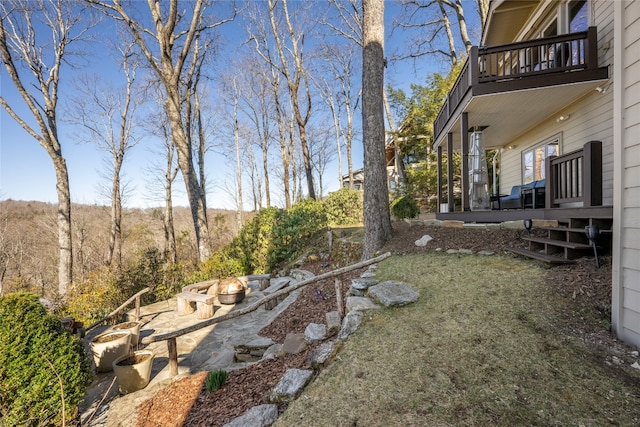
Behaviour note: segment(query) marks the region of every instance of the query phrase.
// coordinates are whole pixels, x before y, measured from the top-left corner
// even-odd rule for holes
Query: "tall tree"
[[[115,47],[120,55],[120,62],[125,82],[124,88],[117,89],[99,77],[86,76],[78,80],[74,88],[77,95],[73,97],[68,112],[70,121],[78,125],[80,130],[77,138],[82,142],[93,142],[110,156],[109,166],[111,185],[110,193],[111,211],[111,223],[108,250],[105,263],[112,266],[113,260],[119,266],[122,259],[122,217],[123,199],[122,170],[127,153],[141,140],[135,133],[135,115],[142,99],[134,94],[134,85],[136,78],[137,64],[132,51],[134,44],[125,42],[123,47]]]
[[[12,104],[0,94],[0,104],[15,121],[46,151],[52,162],[56,176],[56,188],[58,201],[57,218],[59,255],[58,266],[58,292],[63,296],[73,278],[73,267],[70,190],[67,166],[58,132],[58,113],[59,87],[63,63],[67,57],[69,45],[80,41],[92,24],[86,21],[88,16],[82,6],[75,1],[61,0],[5,0],[0,3],[0,51],[6,72],[28,109],[28,113],[19,114],[20,106]]]
[[[273,64],[285,78],[287,83],[294,116],[297,127],[306,179],[308,195],[312,200],[316,198],[314,185],[311,155],[308,144],[306,127],[311,116],[312,108],[312,100],[308,78],[303,57],[304,34],[295,30],[292,21],[287,0],[268,0],[269,16],[279,62]],[[277,9],[280,2],[282,4],[280,14]],[[280,30],[284,26],[284,35]]]
[[[392,235],[390,218],[385,149],[384,114],[383,98],[384,86],[384,0],[363,0],[363,38],[362,113],[364,156],[364,203],[363,207],[364,223],[364,242],[362,259],[370,259],[384,244]]]
[[[182,81],[194,82],[185,76],[201,58],[196,51],[197,44],[193,41],[206,31],[219,26],[233,19],[212,20],[210,16],[203,13],[208,3],[204,0],[197,0],[180,5],[178,0],[163,2],[156,0],[147,0],[148,16],[134,16],[137,12],[137,2],[127,3],[127,11],[120,1],[114,0],[112,4],[101,0],[86,0],[96,5],[115,19],[124,23],[133,36],[152,70],[162,84],[166,99],[164,104],[171,127],[172,140],[177,152],[178,162],[185,184],[193,221],[199,260],[204,261],[209,257],[211,245],[209,239],[206,205],[206,190],[196,167],[196,162],[204,161],[202,157],[195,158],[188,124],[184,120],[185,106],[192,103],[185,98]],[[144,26],[148,22],[152,22],[153,26]]]

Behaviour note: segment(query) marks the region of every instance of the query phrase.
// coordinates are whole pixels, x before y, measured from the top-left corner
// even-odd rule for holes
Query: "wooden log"
[[[176,376],[178,373],[177,347],[177,342],[176,338],[171,338],[167,340],[168,350],[169,363],[170,373],[171,376]]]
[[[214,309],[213,302],[209,303],[198,301],[196,301],[197,309],[197,318],[200,319],[207,319],[213,317],[214,313]]]
[[[322,274],[287,287],[267,297],[261,299],[243,309],[232,311],[224,315],[214,318],[208,319],[193,325],[174,331],[163,334],[148,336],[142,339],[141,343],[146,344],[171,339],[198,330],[202,328],[244,315],[254,311],[261,306],[272,299],[277,299],[305,286],[318,281],[341,275],[347,272],[379,262],[391,256],[390,251],[377,257]]]
[[[337,310],[339,315],[341,319],[344,317],[344,308],[342,294],[342,282],[341,278],[337,277],[335,279],[335,288],[337,304]]]
[[[177,310],[177,314],[181,316],[193,313],[195,309],[192,304],[191,301],[178,295],[176,298],[177,300],[177,304],[176,308]]]

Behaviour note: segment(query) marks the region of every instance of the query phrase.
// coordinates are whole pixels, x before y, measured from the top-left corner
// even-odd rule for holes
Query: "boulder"
[[[418,292],[413,289],[409,284],[403,282],[393,281],[384,281],[379,284],[371,287],[368,292],[373,299],[386,307],[396,306],[400,306],[415,302],[418,298]]]
[[[301,392],[310,379],[313,374],[312,370],[290,369],[285,372],[284,375],[275,387],[269,396],[268,400],[272,403],[285,403],[294,400]]]

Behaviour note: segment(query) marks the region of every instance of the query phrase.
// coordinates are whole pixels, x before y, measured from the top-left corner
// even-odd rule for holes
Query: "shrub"
[[[20,293],[0,297],[0,411],[2,415],[0,425],[5,426],[15,425],[38,426],[61,425],[63,419],[70,420],[77,416],[77,406],[92,378],[91,364],[81,341],[65,332],[62,327],[60,320],[48,314],[35,295]],[[65,414],[62,413],[62,398],[64,394]],[[62,390],[58,384],[62,382]]]
[[[402,196],[394,200],[391,205],[392,212],[395,217],[399,219],[409,218],[413,218],[417,217],[419,213],[419,209],[417,203],[412,199],[406,196]]]
[[[213,392],[217,390],[225,384],[228,374],[225,370],[217,370],[215,371],[211,371],[207,376],[205,381],[205,385],[208,392]]]
[[[323,202],[324,209],[326,213],[328,225],[332,227],[344,225],[351,225],[363,223],[363,196],[361,191],[344,187],[331,193]]]

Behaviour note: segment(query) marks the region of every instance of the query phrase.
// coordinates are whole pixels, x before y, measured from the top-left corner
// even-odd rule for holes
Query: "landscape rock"
[[[496,254],[492,251],[482,250],[476,253],[479,255],[486,256],[490,256]]]
[[[314,273],[311,272],[307,270],[301,269],[293,269],[289,272],[289,276],[293,278],[298,281],[302,281],[310,279],[314,277]]]
[[[305,334],[297,333],[288,333],[285,338],[282,349],[283,352],[289,354],[297,354],[304,350],[306,346],[305,338]]]
[[[445,220],[441,222],[441,226],[447,228],[463,228],[464,224],[464,221],[449,220]]]
[[[262,357],[263,360],[268,360],[277,358],[283,355],[284,353],[283,348],[283,344],[276,343],[268,348],[264,353]]]
[[[362,278],[371,278],[376,276],[375,272],[371,271],[366,271],[359,276]]]
[[[350,312],[345,316],[343,320],[341,329],[338,335],[338,341],[343,341],[347,339],[351,334],[355,332],[360,325],[362,321],[363,317],[363,313],[359,310],[355,310]]]
[[[327,329],[325,324],[311,323],[306,326],[305,332],[305,341],[308,343],[313,343],[321,341],[325,339],[326,335]]]
[[[445,252],[448,254],[457,254],[460,252],[456,249],[450,249]]]
[[[368,292],[373,299],[386,307],[397,306],[402,306],[417,301],[419,294],[407,283],[395,281],[384,281],[379,284],[371,287]]]
[[[247,426],[258,427],[267,427],[272,425],[278,417],[278,406],[275,404],[265,404],[261,405],[255,406],[222,427],[243,427]]]
[[[427,245],[433,239],[432,237],[428,235],[424,235],[419,239],[415,241],[415,245],[419,247],[423,247]]]
[[[363,311],[367,310],[376,309],[380,307],[369,298],[367,297],[349,296],[346,300],[346,312],[349,313],[353,311]]]
[[[276,403],[285,403],[294,400],[301,392],[310,379],[313,374],[313,370],[288,369],[273,390],[269,396],[269,402]]]
[[[308,365],[314,369],[318,369],[324,366],[327,362],[330,359],[336,354],[339,348],[338,344],[334,341],[327,341],[316,348],[312,353],[309,358]]]
[[[461,254],[470,255],[474,253],[474,251],[469,249],[459,249],[458,253]]]
[[[350,292],[354,295],[359,296],[363,296],[365,291],[370,287],[380,282],[376,279],[370,278],[360,278],[352,279],[351,287],[350,288]]]
[[[339,332],[341,325],[341,321],[340,314],[336,311],[326,312],[325,318],[326,320],[326,333],[327,337],[333,336]]]

